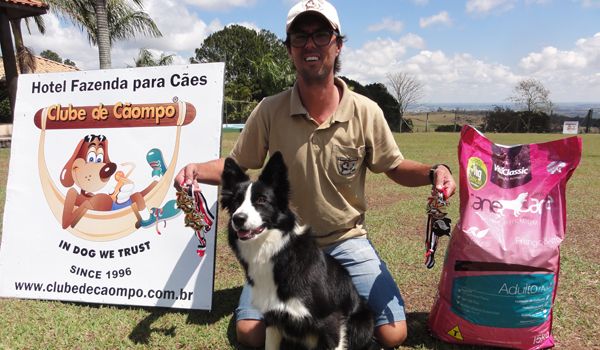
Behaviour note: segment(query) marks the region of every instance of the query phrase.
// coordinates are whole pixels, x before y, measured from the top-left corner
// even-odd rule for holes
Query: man
[[[447,166],[432,166],[404,159],[383,116],[381,109],[372,101],[351,91],[335,74],[340,68],[339,55],[343,46],[343,38],[336,9],[327,1],[305,0],[295,5],[288,13],[286,47],[296,69],[296,83],[292,89],[264,99],[251,114],[230,155],[242,168],[253,169],[261,168],[269,152],[281,151],[288,166],[292,191],[291,201],[302,221],[313,227],[319,243],[325,251],[337,259],[348,269],[359,292],[368,302],[374,313],[376,322],[375,336],[380,345],[387,347],[397,346],[405,340],[407,333],[404,305],[400,292],[384,262],[380,260],[366,236],[365,216],[366,202],[364,193],[366,169],[378,173],[383,172],[396,183],[406,186],[422,186],[434,184],[436,188],[450,196],[455,192],[456,184]],[[265,328],[260,313],[251,306],[251,289],[247,284],[243,289],[236,315],[236,327],[238,339],[244,345],[259,347],[264,344]],[[187,165],[176,177],[176,185],[197,182],[218,185],[223,168],[223,158],[212,161]]]

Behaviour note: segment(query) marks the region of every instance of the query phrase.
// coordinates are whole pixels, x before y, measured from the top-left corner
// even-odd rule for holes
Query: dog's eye
[[[86,160],[89,164],[90,163],[96,162],[96,156],[95,152],[92,151],[87,154]]]
[[[264,196],[259,196],[260,197],[257,197],[255,202],[257,203],[255,204],[266,204],[267,202],[267,198]]]
[[[103,154],[98,154],[96,160],[97,163],[102,163],[103,161]]]

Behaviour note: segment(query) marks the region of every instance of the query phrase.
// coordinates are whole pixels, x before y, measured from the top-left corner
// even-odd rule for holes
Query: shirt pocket
[[[361,171],[361,167],[363,163],[365,155],[365,146],[355,147],[342,146],[333,143],[331,151],[331,156],[328,163],[328,173],[333,182],[343,184],[353,181]]]

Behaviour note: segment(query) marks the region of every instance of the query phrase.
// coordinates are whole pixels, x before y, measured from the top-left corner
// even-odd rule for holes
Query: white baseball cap
[[[291,8],[288,14],[286,28],[286,32],[288,32],[293,22],[299,15],[310,12],[318,13],[326,19],[327,19],[333,29],[340,33],[341,33],[341,28],[339,18],[335,7],[327,1],[323,0],[302,0]]]

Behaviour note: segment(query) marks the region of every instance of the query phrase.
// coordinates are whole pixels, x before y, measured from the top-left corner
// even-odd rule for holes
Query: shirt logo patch
[[[338,157],[337,160],[337,165],[339,174],[343,176],[350,176],[356,173],[357,169],[358,162],[358,158],[350,158]]]

